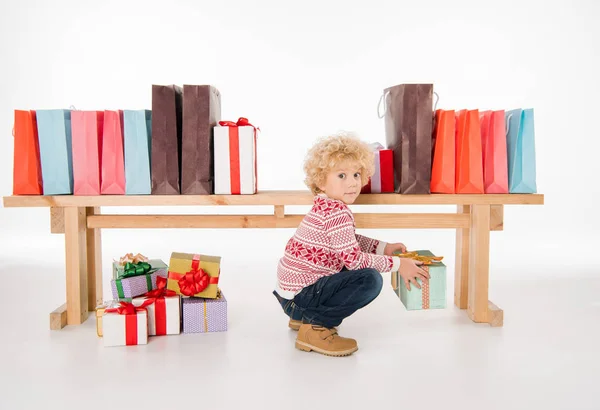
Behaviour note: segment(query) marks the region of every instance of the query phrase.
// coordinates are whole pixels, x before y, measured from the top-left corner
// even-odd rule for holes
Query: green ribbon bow
[[[146,262],[140,262],[136,264],[129,262],[125,264],[123,273],[117,276],[121,279],[138,276],[151,273],[157,270],[152,268],[150,264]]]
[[[147,287],[148,291],[152,290],[151,274],[159,269],[153,268],[150,264],[146,262],[132,263],[129,262],[125,264],[124,269],[122,274],[118,274],[118,276],[115,282],[117,288],[118,298],[125,298],[124,293],[123,286],[121,280],[124,279],[131,278],[144,275],[146,276]]]

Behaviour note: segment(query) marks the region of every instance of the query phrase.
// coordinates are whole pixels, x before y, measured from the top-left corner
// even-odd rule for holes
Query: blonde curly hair
[[[352,162],[356,164],[360,167],[362,186],[366,185],[370,177],[373,175],[375,166],[374,161],[374,152],[366,143],[358,139],[355,135],[344,132],[320,138],[314,146],[307,153],[304,165],[304,169],[306,177],[304,181],[314,195],[323,192],[319,187],[325,183],[328,173],[339,165],[345,162]]]

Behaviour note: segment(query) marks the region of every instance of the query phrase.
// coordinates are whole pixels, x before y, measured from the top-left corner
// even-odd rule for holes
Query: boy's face
[[[330,171],[323,186],[318,187],[330,198],[342,201],[347,204],[352,204],[359,195],[362,187],[361,173],[361,169],[357,164],[350,162],[345,162],[337,166]]]

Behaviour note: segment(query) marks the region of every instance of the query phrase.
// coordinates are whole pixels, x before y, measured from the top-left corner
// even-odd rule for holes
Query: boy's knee
[[[375,269],[369,268],[365,269],[364,276],[364,283],[366,288],[375,295],[375,296],[379,294],[382,289],[383,283],[383,278],[380,272]]]

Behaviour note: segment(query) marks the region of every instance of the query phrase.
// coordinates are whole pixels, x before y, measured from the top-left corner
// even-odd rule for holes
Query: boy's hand
[[[406,251],[406,246],[402,243],[387,243],[384,249],[384,255],[387,256],[393,256],[395,252],[405,253]]]
[[[417,277],[423,281],[427,281],[430,277],[429,273],[419,267],[418,265],[422,265],[422,262],[407,258],[400,258],[400,267],[398,273],[403,279],[406,286],[408,290],[412,290],[410,285],[411,281],[416,287],[420,289],[422,287],[418,284]]]

